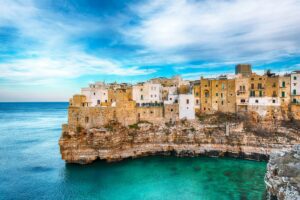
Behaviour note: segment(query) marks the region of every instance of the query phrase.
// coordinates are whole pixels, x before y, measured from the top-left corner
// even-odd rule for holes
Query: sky
[[[180,74],[184,79],[193,80],[203,77],[212,77],[222,74],[233,74],[235,65],[239,63],[251,63],[255,72],[262,73],[267,69],[280,74],[300,69],[300,0],[138,0],[0,0],[0,101],[67,101],[74,93],[79,93],[81,88],[95,81],[134,83],[156,77],[169,77]]]

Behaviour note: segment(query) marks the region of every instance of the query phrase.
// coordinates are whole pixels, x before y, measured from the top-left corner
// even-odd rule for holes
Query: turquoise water
[[[218,199],[251,199],[255,200],[264,198],[265,187],[263,179],[267,163],[226,158],[222,159],[201,157],[191,158],[164,157],[160,156],[147,157],[134,160],[130,159],[115,163],[106,163],[102,161],[98,161],[93,164],[85,166],[66,164],[61,160],[58,146],[58,142],[61,132],[61,124],[67,122],[67,103],[0,103],[0,199],[121,199],[133,200],[138,199]]]

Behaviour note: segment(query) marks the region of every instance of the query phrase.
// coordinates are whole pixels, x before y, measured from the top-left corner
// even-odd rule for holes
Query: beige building
[[[236,96],[236,111],[238,112],[243,111],[247,111],[247,107],[249,102],[250,90],[249,83],[249,79],[248,77],[244,77],[238,74],[235,80]]]

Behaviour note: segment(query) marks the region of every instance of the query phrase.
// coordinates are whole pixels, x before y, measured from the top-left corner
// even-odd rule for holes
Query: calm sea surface
[[[215,158],[184,158],[153,156],[133,160],[129,159],[121,162],[108,164],[102,161],[95,162],[94,164],[82,166],[78,165],[66,164],[61,160],[58,143],[61,132],[61,124],[67,122],[67,103],[0,103],[0,199],[108,199],[119,200],[126,199],[130,200],[143,199],[165,199],[169,200],[180,199],[210,199],[214,200],[249,199],[254,200],[263,199],[265,188],[263,179],[266,168],[266,163],[225,158],[221,159]]]

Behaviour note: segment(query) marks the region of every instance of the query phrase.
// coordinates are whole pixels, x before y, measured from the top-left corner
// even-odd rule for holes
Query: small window
[[[245,99],[241,99],[241,103],[245,103]]]
[[[297,103],[297,100],[295,99],[293,99],[293,103]]]
[[[97,100],[97,104],[99,105],[100,104],[100,100]]]
[[[218,96],[218,93],[216,93],[216,96]]]
[[[218,85],[215,86],[218,87]]]
[[[171,112],[173,112],[173,109],[170,109]]]
[[[252,83],[251,85],[251,89],[254,89],[254,84]]]
[[[94,93],[94,97],[96,95],[95,91]]]
[[[197,106],[199,104],[199,100],[197,98],[196,102]]]
[[[293,90],[293,95],[296,95],[296,89]]]
[[[88,123],[89,121],[89,117],[85,117],[85,123]]]
[[[259,103],[259,100],[255,100],[255,103]]]
[[[282,95],[280,96],[285,97],[285,93],[286,92],[282,91]]]
[[[274,103],[276,103],[276,101],[274,100],[271,101]]]
[[[285,82],[283,81],[282,83],[282,87],[285,87]]]
[[[297,80],[297,77],[295,76],[294,75],[293,80]]]
[[[186,102],[186,104],[189,104],[189,99],[187,99]]]
[[[196,96],[199,96],[198,92],[196,92]]]

